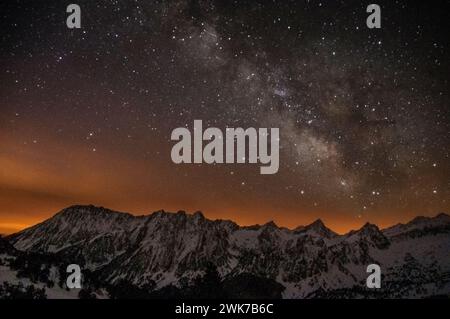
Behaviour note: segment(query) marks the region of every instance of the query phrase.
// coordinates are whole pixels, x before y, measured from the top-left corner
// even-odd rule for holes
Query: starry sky
[[[68,1],[8,1],[1,2],[0,94],[0,233],[12,232],[47,218],[66,206],[74,204],[94,204],[138,214],[149,213],[160,209],[193,211],[200,210],[209,218],[231,219],[244,225],[274,221],[279,225],[292,228],[320,218],[332,229],[343,233],[369,221],[384,227],[422,215],[431,216],[450,209],[449,35],[448,2],[376,1],[381,7],[382,29],[368,29],[366,8],[370,1],[213,1],[130,1],[72,1],[81,6],[81,29],[67,29],[66,24]],[[276,175],[260,175],[259,164],[174,164],[171,160],[171,131],[178,127],[192,128],[194,119],[202,119],[204,127],[280,127],[280,169]]]

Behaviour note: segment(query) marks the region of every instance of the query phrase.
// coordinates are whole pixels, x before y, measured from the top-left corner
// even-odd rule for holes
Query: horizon
[[[434,215],[420,215],[420,214],[406,220],[390,224],[382,224],[382,225],[369,221],[363,221],[356,227],[348,228],[345,230],[338,230],[330,226],[326,221],[319,217],[309,222],[298,224],[295,226],[287,226],[280,224],[273,220],[268,220],[262,223],[244,224],[240,223],[235,220],[228,218],[211,218],[201,210],[193,210],[189,211],[183,210],[177,210],[173,211],[169,210],[161,209],[142,214],[139,214],[124,210],[117,210],[99,205],[87,204],[84,205],[80,204],[74,204],[65,207],[48,216],[48,217],[31,224],[21,226],[16,228],[17,225],[0,223],[0,236],[9,236],[35,226],[48,220],[54,217],[59,213],[67,209],[80,207],[81,208],[87,208],[92,207],[96,209],[104,209],[112,212],[113,213],[128,214],[137,217],[143,217],[150,216],[156,213],[161,212],[169,214],[177,214],[181,212],[187,215],[192,216],[199,212],[203,215],[204,218],[213,221],[230,221],[241,227],[263,226],[270,223],[274,223],[279,228],[283,228],[292,231],[299,227],[305,227],[309,226],[317,221],[322,221],[326,228],[327,228],[341,236],[350,233],[350,232],[359,230],[367,224],[371,224],[377,226],[381,231],[397,225],[405,225],[417,218],[422,217],[433,219],[443,214],[449,217],[449,213],[443,211],[435,212]]]

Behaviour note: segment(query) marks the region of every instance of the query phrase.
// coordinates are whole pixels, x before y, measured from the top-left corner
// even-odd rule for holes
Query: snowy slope
[[[171,284],[177,286],[184,281],[190,281],[203,273],[206,264],[212,263],[224,279],[248,273],[259,277],[272,279],[285,287],[283,298],[323,297],[337,294],[341,296],[364,297],[373,296],[373,292],[365,291],[366,266],[371,263],[380,264],[384,278],[383,289],[378,293],[384,297],[422,297],[450,293],[450,217],[444,213],[432,218],[419,217],[409,223],[381,230],[376,225],[366,224],[360,229],[344,235],[339,235],[330,230],[319,220],[309,225],[291,230],[269,223],[261,226],[241,227],[230,221],[208,220],[199,212],[194,214],[157,212],[147,216],[135,216],[90,206],[73,206],[62,211],[46,221],[9,237],[9,242],[20,251],[53,253],[71,263],[80,263],[97,274],[106,283],[113,284],[123,279],[136,285],[155,282],[158,289]]]

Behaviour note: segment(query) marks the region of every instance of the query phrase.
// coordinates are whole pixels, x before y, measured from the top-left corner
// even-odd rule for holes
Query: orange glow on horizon
[[[260,218],[254,218],[247,214],[245,216],[238,214],[235,215],[223,212],[210,213],[202,211],[206,218],[213,220],[221,219],[222,220],[230,220],[241,226],[250,226],[258,224],[262,225],[273,220],[277,226],[292,229],[301,226],[305,226],[314,222],[317,218],[312,218],[309,216],[299,216],[299,218],[289,220],[285,218],[265,218],[263,213]],[[68,204],[59,208],[49,208],[30,218],[22,217],[15,223],[13,218],[5,221],[0,220],[0,234],[7,235],[15,233],[44,221],[51,217],[64,208],[73,206]],[[375,221],[362,220],[356,221],[343,221],[331,220],[320,218],[328,228],[341,235],[348,233],[350,231],[359,229],[367,222],[373,223],[382,229],[392,226],[398,223],[408,223],[411,219],[406,218],[398,222],[385,220]],[[130,213],[136,216],[141,215],[149,215],[158,208],[150,212],[141,208],[134,211],[129,211],[122,209],[109,207],[102,205],[105,207],[120,212]],[[185,210],[187,214],[191,214],[198,210]],[[165,211],[174,213],[178,211],[177,209],[171,210],[164,209]]]
[[[359,228],[367,222],[371,222],[382,229],[400,222],[405,223],[418,215],[433,216],[440,212],[431,209],[425,210],[419,205],[412,210],[406,208],[393,214],[382,211],[359,217],[349,213],[343,208],[339,211],[331,204],[313,207],[299,198],[291,198],[278,194],[268,201],[264,194],[243,193],[240,189],[224,190],[216,183],[215,188],[206,182],[211,182],[207,172],[205,180],[198,177],[196,167],[185,168],[190,175],[185,179],[169,161],[157,162],[148,162],[131,157],[125,157],[111,150],[100,150],[90,154],[79,144],[70,145],[70,153],[64,142],[47,137],[47,143],[42,146],[38,144],[24,150],[20,147],[21,143],[16,137],[7,135],[0,131],[2,146],[0,154],[0,233],[10,234],[36,224],[52,216],[62,209],[75,204],[103,206],[113,210],[127,212],[138,215],[148,214],[161,209],[173,212],[180,210],[192,213],[198,210],[203,212],[207,218],[231,220],[240,225],[264,224],[272,220],[279,226],[292,229],[309,224],[319,218],[333,231],[342,234]],[[159,165],[169,165],[164,172],[159,169]],[[208,171],[212,167],[203,167],[202,172]],[[264,180],[269,182],[273,176]],[[264,191],[264,183],[260,190]]]

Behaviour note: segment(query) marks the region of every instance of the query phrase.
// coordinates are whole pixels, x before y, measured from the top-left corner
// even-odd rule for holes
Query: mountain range
[[[182,211],[175,213],[160,211],[142,217],[92,206],[72,206],[61,211],[48,220],[17,233],[0,239],[0,298],[24,297],[57,298],[222,298],[421,298],[450,296],[450,216],[441,213],[434,217],[418,217],[409,222],[380,230],[376,225],[367,223],[360,229],[341,235],[327,228],[321,220],[292,230],[277,226],[273,221],[264,225],[242,226],[227,220],[208,220],[200,211],[190,215]],[[67,264],[80,264],[83,275],[83,289],[68,290],[65,286]],[[383,280],[380,289],[366,288],[367,268],[368,264],[379,264]]]

